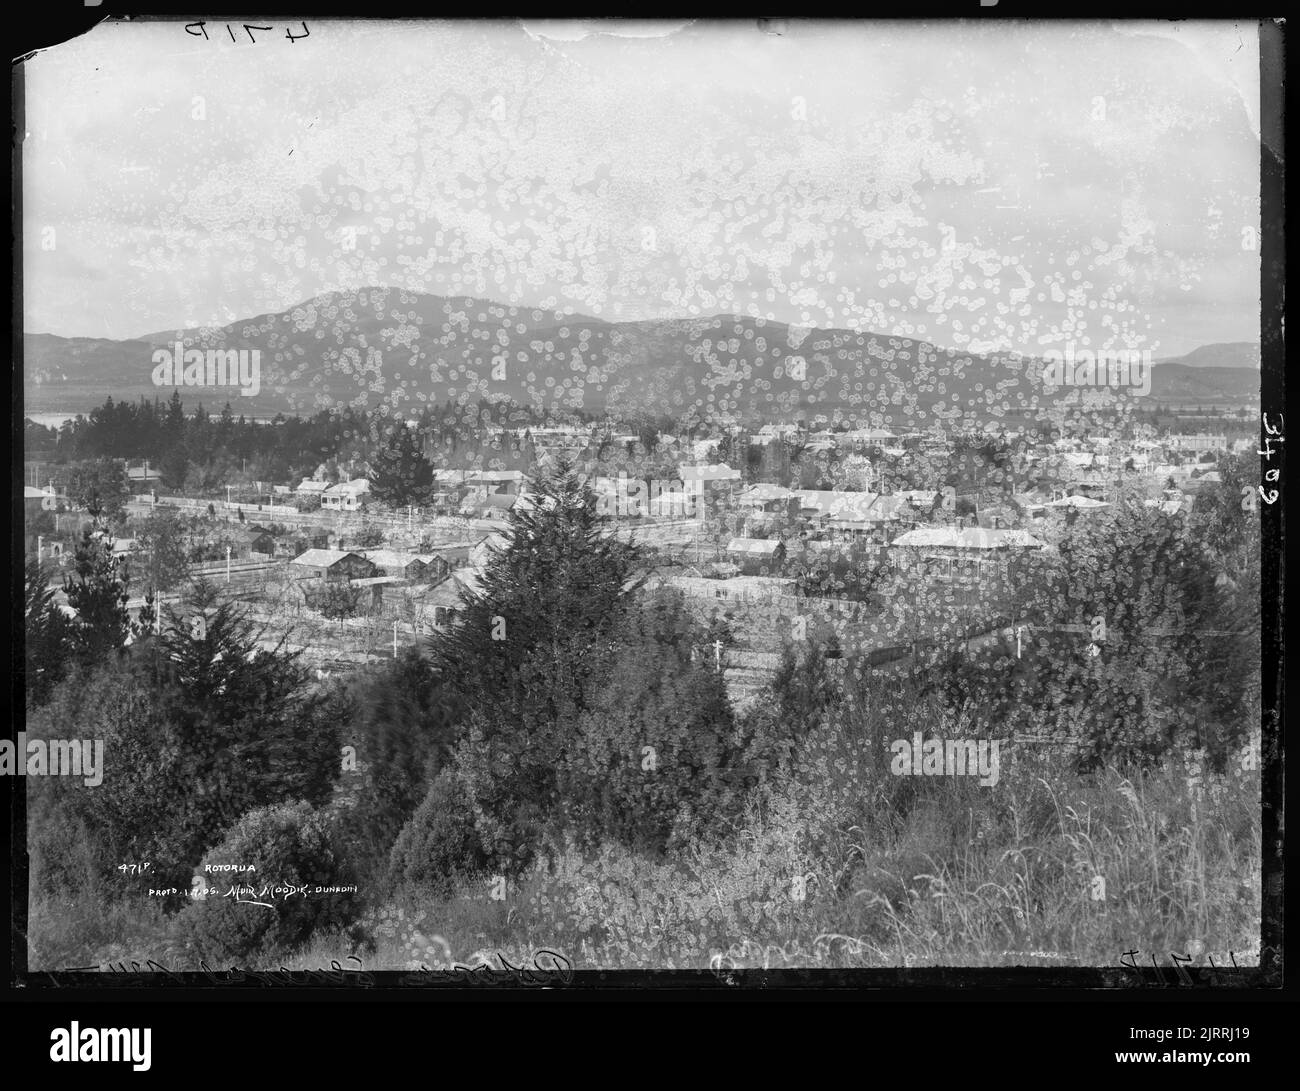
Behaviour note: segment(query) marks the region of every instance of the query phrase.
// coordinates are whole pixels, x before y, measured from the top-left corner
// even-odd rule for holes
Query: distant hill
[[[32,395],[41,387],[77,386],[93,380],[112,383],[121,381],[134,382],[139,380],[139,360],[149,360],[154,347],[143,340],[116,341],[91,338],[64,338],[49,334],[24,334],[25,363],[24,378],[27,394]]]
[[[1044,395],[1041,362],[1019,355],[979,356],[887,334],[798,327],[740,316],[616,323],[464,298],[373,288],[323,295],[285,310],[213,328],[162,331],[125,341],[25,335],[25,408],[29,411],[84,412],[113,398],[170,397],[172,388],[152,385],[153,351],[183,341],[186,348],[261,349],[261,394],[240,398],[237,389],[180,388],[187,406],[201,401],[211,409],[230,401],[235,411],[261,417],[344,405],[381,406],[411,416],[427,403],[501,397],[549,409],[667,413],[685,422],[753,418],[849,419],[869,425],[925,428],[940,419],[984,423],[1036,416],[1049,402],[1078,393]],[[1258,377],[1241,368],[1185,363],[1200,352],[1235,346],[1208,346],[1179,361],[1153,368],[1152,398],[1249,404],[1258,400]]]
[[[1196,402],[1208,405],[1230,403],[1253,405],[1258,403],[1260,396],[1260,378],[1257,370],[1234,366],[1190,365],[1182,362],[1156,363],[1152,370],[1152,397],[1163,402]]]
[[[1253,369],[1257,371],[1261,368],[1261,351],[1259,343],[1241,342],[1206,344],[1181,357],[1173,357],[1157,361],[1157,364],[1176,363],[1195,368]]]

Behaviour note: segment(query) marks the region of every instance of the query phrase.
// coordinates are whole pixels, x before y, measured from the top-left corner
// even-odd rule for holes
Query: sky
[[[252,43],[240,24],[208,23],[206,40],[177,22],[110,23],[25,61],[26,130],[22,147],[24,299],[26,331],[117,339],[274,313],[322,293],[380,285],[626,320],[738,312],[790,323],[922,337],[944,347],[1039,354],[1066,345],[1151,349],[1157,359],[1213,342],[1259,340],[1259,55],[1254,23],[960,22],[431,22],[262,20]]]

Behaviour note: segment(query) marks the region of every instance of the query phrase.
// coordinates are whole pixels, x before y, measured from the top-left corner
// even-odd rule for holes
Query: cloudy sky
[[[1258,46],[1253,23],[786,23],[601,24],[604,34],[567,24],[309,21],[310,38],[286,40],[303,25],[264,19],[265,33],[209,24],[207,41],[176,23],[108,24],[26,62],[26,130],[22,159],[26,330],[113,339],[276,312],[320,293],[377,284],[625,319],[727,313],[923,337],[943,346],[1040,352],[1068,341],[1175,355],[1212,341],[1258,340],[1258,252],[1242,242],[1259,225]]]

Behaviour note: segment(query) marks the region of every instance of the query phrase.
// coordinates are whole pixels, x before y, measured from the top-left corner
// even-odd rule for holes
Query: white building
[[[330,510],[353,511],[359,510],[364,497],[369,494],[370,488],[368,480],[360,478],[347,482],[327,487],[321,495],[322,507]]]
[[[1166,437],[1164,441],[1167,449],[1196,452],[1213,451],[1226,451],[1228,447],[1228,441],[1226,435],[1193,434],[1191,435],[1171,435]]]
[[[665,582],[691,599],[739,603],[752,603],[769,601],[779,596],[795,594],[796,581],[792,578],[737,575],[726,579],[683,576],[669,577]]]
[[[927,579],[940,582],[975,582],[996,577],[1007,579],[1007,563],[1011,556],[1042,549],[1045,543],[1025,531],[1015,529],[961,528],[949,526],[917,528],[896,538],[890,545],[891,558],[896,569],[922,574]]]

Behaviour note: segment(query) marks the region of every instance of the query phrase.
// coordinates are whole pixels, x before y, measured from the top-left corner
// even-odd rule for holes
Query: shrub
[[[348,618],[356,616],[359,612],[361,600],[361,588],[352,586],[342,581],[330,580],[323,580],[314,585],[305,582],[301,585],[306,605],[329,619]]]
[[[737,815],[759,772],[756,739],[733,715],[722,677],[703,656],[692,662],[691,651],[705,635],[692,620],[679,595],[656,594],[634,604],[600,638],[583,631],[556,640],[554,662],[533,661],[530,693],[541,696],[514,713],[472,711],[456,755],[474,805],[476,827],[496,867],[517,874],[542,844],[559,842],[568,833],[584,848],[604,838],[654,853],[682,845],[697,833],[720,830]]]
[[[92,835],[83,817],[67,804],[71,789],[57,783],[56,778],[30,778],[26,783],[28,804],[27,843],[29,858],[28,888],[32,897],[70,898],[99,889],[99,885],[107,870],[99,842]]]
[[[557,772],[556,825],[586,845],[607,837],[652,852],[684,844],[696,833],[717,830],[740,810],[746,788],[752,784],[744,735],[736,727],[721,676],[708,665],[689,662],[675,646],[650,640],[623,650],[588,711],[581,714],[554,761]]]
[[[352,886],[351,876],[334,847],[327,821],[304,802],[262,808],[247,813],[202,860],[197,874],[207,888],[244,887],[239,896],[222,893],[195,900],[185,912],[186,937],[198,948],[201,957],[226,960],[269,955],[301,945],[316,929],[346,927],[359,913],[359,900],[354,892],[320,892],[317,887]],[[256,867],[252,872],[207,872],[208,865],[233,865]]]
[[[388,869],[388,858],[399,833],[428,794],[431,783],[450,754],[458,712],[453,696],[415,650],[407,649],[397,661],[352,674],[343,690],[348,706],[340,709],[339,721],[351,724],[350,742],[355,746],[360,768],[353,777],[342,846],[360,882],[382,881]]]
[[[443,770],[433,781],[424,800],[400,832],[390,855],[390,876],[393,882],[435,890],[440,896],[449,897],[456,877],[471,874],[485,866],[485,856],[473,823],[469,797],[464,781],[453,769]]]
[[[76,891],[101,879],[114,879],[113,867],[121,861],[156,861],[155,870],[165,867],[162,861],[180,861],[187,872],[203,847],[192,842],[193,832],[177,814],[194,793],[196,766],[187,764],[166,710],[171,691],[157,684],[127,658],[92,669],[77,668],[53,690],[50,703],[30,716],[25,727],[29,738],[47,740],[62,737],[70,724],[92,724],[95,737],[102,742],[103,782],[91,788],[75,777],[34,778],[27,787],[32,806],[28,838],[33,860],[32,880],[43,893],[73,895]],[[175,876],[159,873],[160,884],[169,884]],[[114,775],[114,770],[129,770],[131,775]]]
[[[382,546],[385,540],[385,534],[382,528],[376,525],[366,525],[359,530],[353,539],[355,548],[376,548]]]
[[[525,512],[516,507],[508,515],[505,547],[493,553],[480,576],[479,591],[466,595],[459,621],[435,642],[435,665],[471,710],[457,754],[474,802],[477,829],[502,868],[517,869],[526,862],[555,815],[558,792],[556,757],[573,744],[578,716],[586,709],[587,696],[617,646],[612,638],[639,582],[639,549],[606,532],[607,520],[599,514],[596,495],[563,465],[554,477],[537,482],[536,504]]]
[[[28,904],[27,953],[28,971],[57,970],[78,965],[143,970],[150,958],[170,968],[183,967],[187,960],[183,946],[175,940],[173,922],[158,899],[146,897],[120,898],[102,890],[60,891],[57,895],[43,896],[32,887]]]

